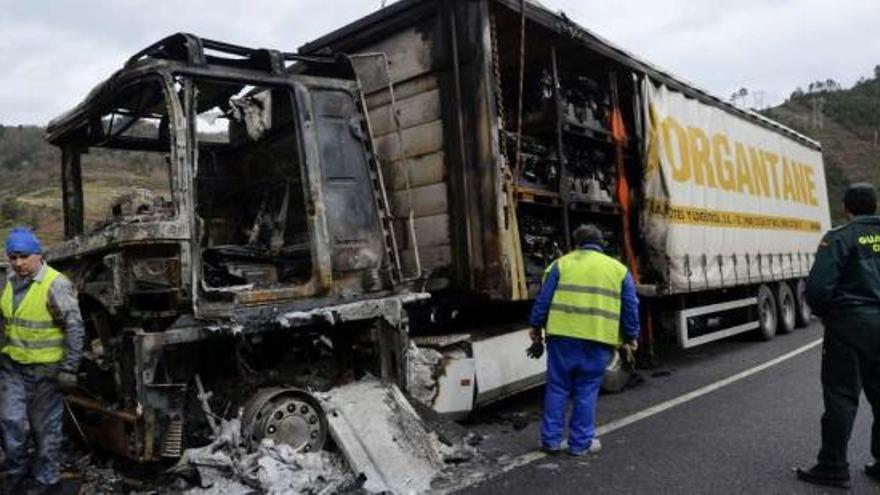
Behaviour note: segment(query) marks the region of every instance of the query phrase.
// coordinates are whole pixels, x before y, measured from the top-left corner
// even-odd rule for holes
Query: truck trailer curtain
[[[815,249],[830,224],[824,168],[820,151],[718,106],[706,104],[644,78],[642,86],[646,132],[645,147],[643,233],[657,277],[668,292],[676,293],[805,276],[811,266]]]

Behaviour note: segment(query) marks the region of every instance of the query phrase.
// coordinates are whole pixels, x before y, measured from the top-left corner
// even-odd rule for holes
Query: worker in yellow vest
[[[10,267],[0,300],[0,311],[2,315],[3,339],[0,351],[0,427],[6,459],[4,469],[3,494],[60,493],[60,462],[62,435],[63,400],[61,388],[75,386],[78,363],[82,353],[84,327],[74,287],[68,279],[43,261],[40,242],[31,230],[20,227],[12,230],[6,240],[5,247]],[[28,456],[28,440],[32,435],[35,448],[33,460]]]
[[[546,271],[543,284],[534,304],[530,318],[533,356],[535,346],[542,350],[543,340],[541,329],[546,328],[547,368],[545,397],[541,436],[541,450],[554,454],[562,451],[566,409],[569,399],[573,400],[568,439],[568,453],[577,456],[599,452],[602,443],[595,436],[594,416],[599,389],[606,368],[615,352],[622,346],[636,351],[639,332],[639,304],[633,279],[624,265],[603,253],[603,234],[595,225],[582,225],[573,232],[575,250],[553,262]]]

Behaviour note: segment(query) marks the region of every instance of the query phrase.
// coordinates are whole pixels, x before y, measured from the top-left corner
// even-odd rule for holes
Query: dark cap
[[[854,215],[871,215],[875,214],[877,205],[877,193],[876,188],[870,183],[862,182],[850,184],[846,192],[844,198],[844,204],[846,211]]]
[[[582,246],[586,244],[603,244],[603,236],[602,231],[593,224],[583,224],[577,227],[573,233],[573,239],[575,246]]]

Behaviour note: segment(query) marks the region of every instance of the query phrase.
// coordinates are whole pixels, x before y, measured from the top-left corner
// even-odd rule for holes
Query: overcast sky
[[[554,10],[561,10],[580,24],[633,53],[725,98],[741,86],[763,94],[764,106],[779,103],[797,86],[805,86],[812,80],[832,78],[848,86],[862,76],[872,75],[874,65],[880,64],[880,0],[730,0],[711,2],[703,0],[540,0]],[[172,32],[187,31],[205,37],[246,45],[289,50],[380,8],[381,0],[99,0],[0,0],[0,124],[46,124],[48,120],[79,102],[91,88],[119,67],[128,56]]]

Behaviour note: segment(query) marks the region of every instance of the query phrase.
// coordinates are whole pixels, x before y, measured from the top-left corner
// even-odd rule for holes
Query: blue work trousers
[[[57,365],[22,365],[14,362],[4,355],[0,355],[0,429],[6,456],[5,471],[7,476],[22,478],[28,475],[28,469],[35,480],[44,485],[51,485],[60,481],[60,462],[62,435],[63,398],[56,381]],[[31,463],[28,454],[28,438],[32,432],[36,455]]]
[[[547,374],[541,440],[544,448],[557,449],[562,445],[564,431],[566,410],[569,399],[573,402],[572,412],[570,416],[568,446],[571,451],[581,451],[590,447],[595,431],[595,411],[598,394],[604,372],[611,359],[613,350],[610,346],[592,341],[568,337],[552,336],[547,339]]]

